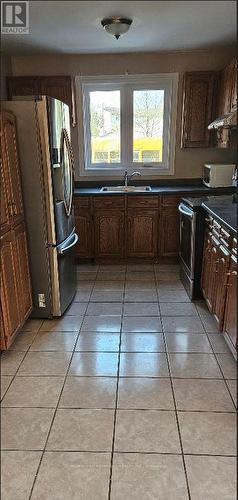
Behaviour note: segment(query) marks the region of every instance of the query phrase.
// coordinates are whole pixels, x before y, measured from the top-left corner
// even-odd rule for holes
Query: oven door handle
[[[180,213],[186,216],[187,216],[192,219],[194,214],[193,215],[193,211],[188,208],[183,204],[180,204],[178,207]]]

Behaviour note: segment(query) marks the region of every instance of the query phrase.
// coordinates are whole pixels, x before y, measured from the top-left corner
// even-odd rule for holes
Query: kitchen
[[[236,6],[235,2],[68,2],[29,2],[29,34],[2,32],[1,119],[1,333],[2,360],[2,495],[3,499],[140,499],[235,499],[236,455],[235,440],[237,323],[236,285],[237,275],[236,167],[237,117]]]

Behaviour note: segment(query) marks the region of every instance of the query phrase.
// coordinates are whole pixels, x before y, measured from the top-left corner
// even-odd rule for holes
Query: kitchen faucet
[[[129,175],[127,170],[125,170],[124,177],[124,186],[127,187],[129,182],[130,182],[131,178],[135,175],[141,176],[141,173],[137,171],[134,171],[131,175],[130,173]]]

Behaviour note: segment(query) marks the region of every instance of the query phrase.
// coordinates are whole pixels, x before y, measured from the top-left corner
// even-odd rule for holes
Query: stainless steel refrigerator
[[[11,101],[2,102],[2,109],[12,111],[16,117],[18,137],[18,144],[21,167],[24,206],[25,208],[29,255],[33,294],[33,310],[32,317],[39,318],[48,318],[62,315],[73,299],[76,289],[76,271],[74,255],[74,247],[78,240],[78,236],[75,232],[73,208],[73,158],[70,140],[70,116],[68,106],[61,101],[48,97],[26,97]]]

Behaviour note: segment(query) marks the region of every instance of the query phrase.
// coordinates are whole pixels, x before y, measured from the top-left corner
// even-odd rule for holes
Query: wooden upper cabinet
[[[227,114],[236,109],[237,105],[237,62],[234,58],[224,69],[221,74],[220,94],[219,103],[219,115],[221,116]]]
[[[37,77],[29,76],[25,77],[7,77],[7,86],[8,98],[13,100],[15,96],[39,95],[41,94],[40,81]]]
[[[129,207],[127,214],[127,257],[132,258],[152,258],[156,257],[157,253],[158,217],[158,210],[141,209],[137,208],[131,209]]]
[[[184,77],[183,92],[183,104],[182,127],[181,148],[204,147],[210,147],[212,138],[211,133],[208,129],[208,125],[213,121],[216,104],[216,93],[218,78],[218,72],[205,72],[197,72],[185,73]]]
[[[225,314],[223,331],[227,334],[233,345],[237,349],[238,345],[237,344],[237,260],[233,255],[231,258],[229,272],[228,271],[227,292],[225,311]]]
[[[75,105],[74,84],[71,76],[20,76],[16,77],[8,77],[7,79],[8,99],[14,99],[14,96],[39,95],[46,95],[53,97],[62,101],[69,105],[72,119],[72,125],[75,126],[76,122]]]
[[[11,224],[17,224],[23,220],[23,202],[22,198],[21,185],[19,161],[15,118],[13,114],[8,112],[3,111],[1,114],[1,157],[2,161],[1,174],[3,181],[3,187],[2,187],[4,199],[3,200],[3,214],[1,214],[1,219],[5,217],[5,224],[8,218]]]
[[[236,58],[233,62],[233,75],[232,82],[231,99],[231,111],[233,111],[237,109],[237,61]]]

